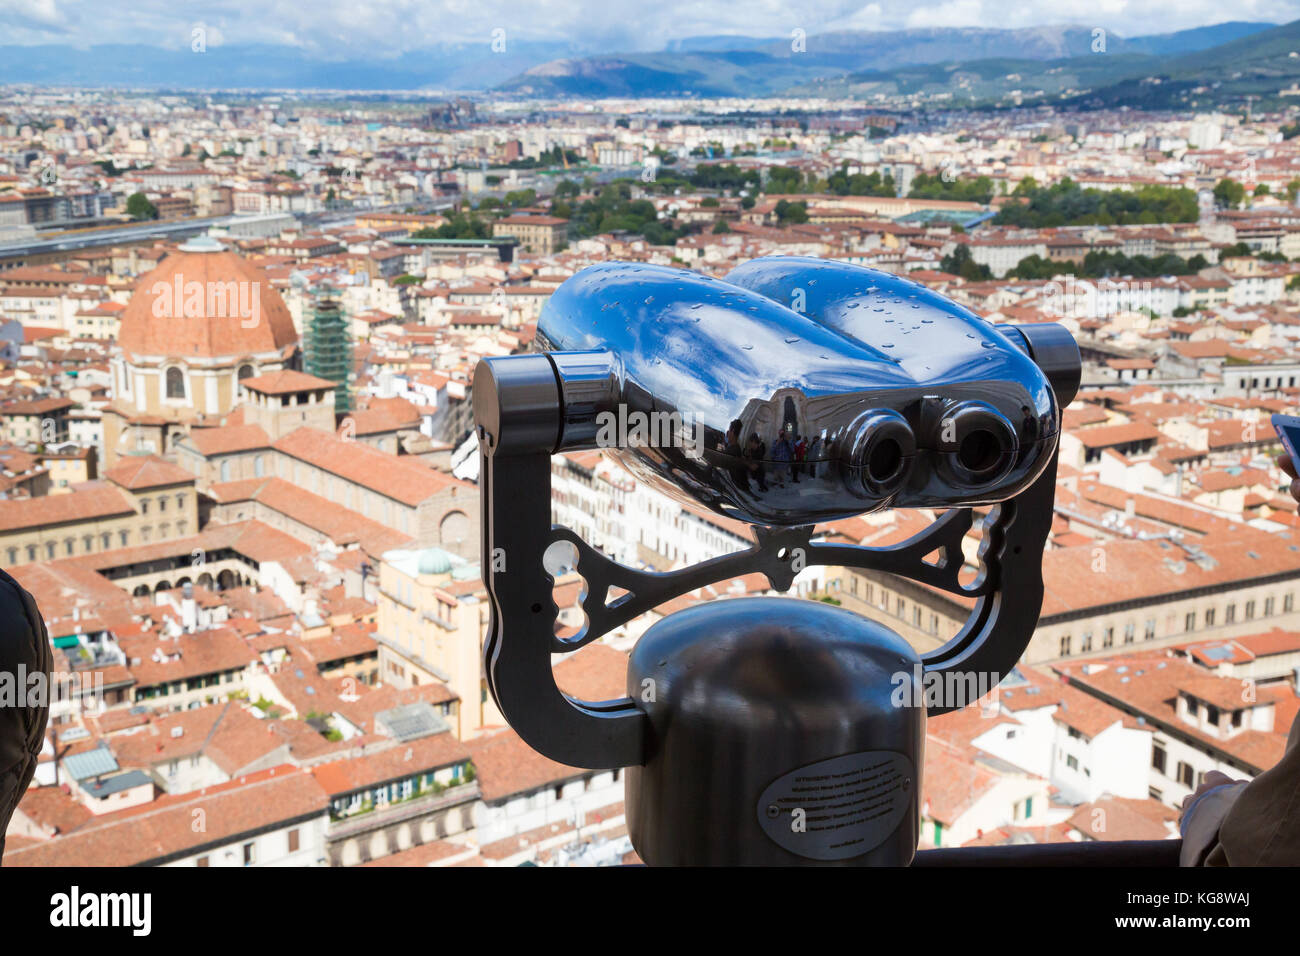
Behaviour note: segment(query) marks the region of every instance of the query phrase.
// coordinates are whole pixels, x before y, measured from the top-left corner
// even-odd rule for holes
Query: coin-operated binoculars
[[[585,269],[556,289],[538,323],[540,353],[487,359],[475,370],[474,405],[482,458],[483,556],[492,617],[484,654],[488,687],[509,724],[535,749],[560,763],[593,769],[626,767],[626,808],[631,841],[647,864],[908,864],[917,848],[925,718],[972,702],[1010,671],[1032,635],[1042,601],[1041,556],[1051,520],[1061,410],[1077,391],[1081,370],[1078,346],[1060,325],[996,326],[906,278],[819,259],[775,257],[751,261],[720,280],[676,269],[610,262]],[[735,576],[760,571],[776,591],[788,591],[798,571],[812,564],[874,569],[975,600],[968,622],[948,644],[923,656],[881,624],[824,603],[773,597],[713,601],[669,615],[647,630],[631,654],[625,699],[581,701],[559,692],[551,668],[552,654],[571,652],[677,595]],[[637,477],[669,494],[755,526],[754,548],[658,574],[620,565],[550,518],[551,454],[604,446]],[[895,546],[872,548],[814,542],[813,525],[888,507],[948,509],[929,529]],[[545,552],[558,543],[577,555],[586,625],[573,637],[559,637]],[[962,543],[977,505],[994,505],[985,522],[974,580],[961,580]]]

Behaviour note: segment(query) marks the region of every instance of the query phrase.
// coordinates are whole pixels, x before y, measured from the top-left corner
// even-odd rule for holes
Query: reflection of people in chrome
[[[1300,718],[1292,722],[1283,756],[1276,765],[1250,781],[1235,780],[1217,771],[1206,772],[1197,789],[1183,801],[1179,827],[1183,838],[1180,863],[1187,866],[1252,866],[1257,865],[1300,866]],[[1300,484],[1294,464],[1286,454],[1277,459],[1278,466],[1291,478],[1290,493],[1300,502]]]
[[[732,421],[726,435],[725,441],[721,447],[728,460],[728,472],[733,482],[740,488],[748,489],[748,469],[743,459],[743,453],[740,442],[740,437],[743,426],[740,420],[736,419]]]
[[[780,432],[772,448],[773,474],[774,480],[778,487],[784,487],[786,480],[790,477],[791,465],[793,458],[793,444],[788,426]]]
[[[766,447],[756,434],[751,434],[746,445],[744,456],[746,460],[749,473],[755,478],[760,491],[768,491],[765,475],[765,463]]]
[[[0,570],[0,669],[0,679],[19,689],[20,700],[0,706],[0,855],[3,854],[5,832],[13,813],[32,779],[44,740],[49,710],[48,699],[53,652],[43,621],[32,597],[9,575]],[[21,698],[22,692],[33,686],[31,676],[42,672],[46,675],[45,692],[35,699]]]
[[[817,475],[818,463],[821,457],[823,449],[823,436],[820,434],[815,436],[809,446],[805,457],[806,465],[806,471],[810,479],[815,479]]]

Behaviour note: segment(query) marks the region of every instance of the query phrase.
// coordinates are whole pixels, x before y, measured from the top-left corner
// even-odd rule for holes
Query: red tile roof
[[[467,495],[475,492],[473,486],[407,456],[395,456],[357,441],[350,441],[330,433],[306,427],[302,427],[276,441],[273,447],[279,451],[405,504],[415,506],[449,488],[457,488]]]
[[[182,358],[241,357],[251,354],[281,352],[299,341],[289,310],[263,271],[234,252],[176,252],[138,280],[134,294],[122,314],[118,342],[128,357],[162,356]],[[239,316],[239,301],[233,309],[227,305],[231,288],[241,292],[240,302],[257,305],[256,321]],[[181,302],[167,303],[173,298],[178,279],[182,285]],[[195,296],[191,311],[187,288],[197,288],[202,294]],[[167,286],[170,290],[164,297],[161,287]],[[223,292],[219,303],[216,291]]]
[[[146,489],[195,482],[194,474],[156,456],[125,456],[119,464],[104,472],[105,478],[122,487],[134,490]]]

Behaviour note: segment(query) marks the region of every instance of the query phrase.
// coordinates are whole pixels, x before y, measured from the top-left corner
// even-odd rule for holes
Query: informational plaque
[[[867,853],[882,843],[894,831],[914,803],[914,765],[906,755],[891,751],[866,751],[834,757],[793,770],[774,780],[762,793],[757,804],[758,823],[768,837],[783,848],[802,857],[824,861],[846,860]]]

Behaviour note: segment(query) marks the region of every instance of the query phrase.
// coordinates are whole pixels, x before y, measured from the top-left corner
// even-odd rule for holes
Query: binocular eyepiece
[[[954,491],[976,491],[999,482],[1015,464],[1019,448],[1019,432],[1003,414],[984,401],[941,401],[939,412],[922,418],[922,426],[927,432],[920,443],[933,452],[933,459],[945,480]],[[850,488],[860,487],[864,497],[882,499],[891,497],[906,485],[917,454],[918,439],[906,417],[896,411],[883,409],[865,412],[850,430],[853,435],[844,460]]]
[[[605,446],[641,479],[739,520],[766,525],[804,525],[890,507],[953,507],[992,503],[1012,497],[1036,478],[1056,447],[1061,409],[1077,390],[1081,361],[1072,337],[1058,326],[995,327],[957,304],[902,277],[837,262],[795,257],[770,257],[746,263],[721,280],[683,270],[608,262],[585,269],[559,287],[543,309],[536,339],[552,363],[563,409],[555,451]]]

